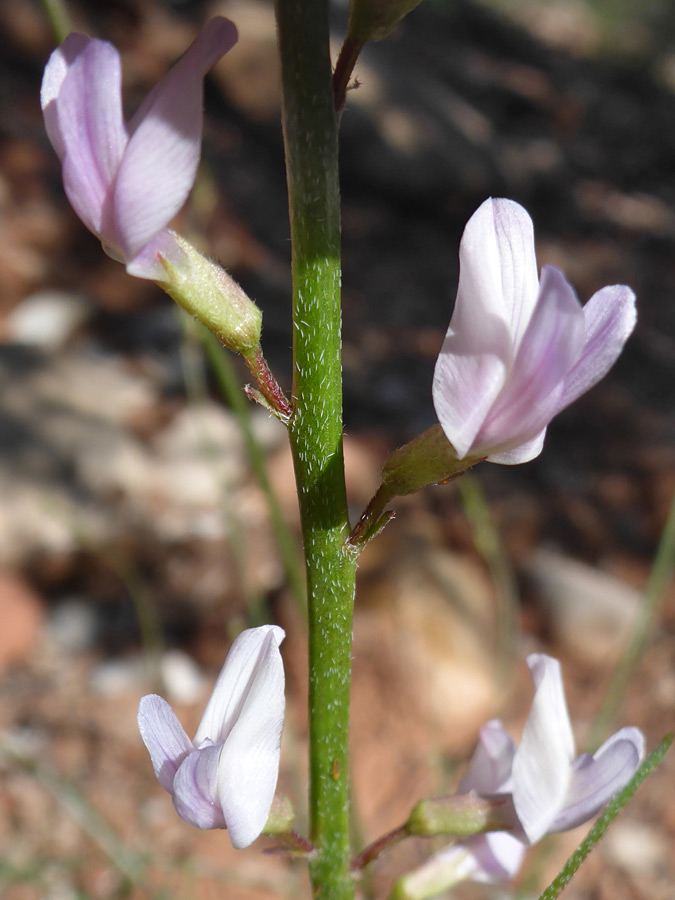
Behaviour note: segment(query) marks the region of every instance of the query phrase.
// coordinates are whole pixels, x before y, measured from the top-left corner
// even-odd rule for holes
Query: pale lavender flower
[[[520,868],[526,845],[538,841],[547,833],[569,830],[591,819],[632,777],[644,756],[645,738],[637,728],[621,728],[593,754],[584,753],[575,757],[574,742],[563,687],[560,662],[543,654],[531,654],[527,660],[536,691],[518,749],[499,721],[494,719],[481,729],[479,743],[459,788],[460,793],[474,791],[481,795],[508,797],[514,832],[493,832],[479,835],[444,851],[434,861],[452,869],[456,880],[499,881],[511,879]]]
[[[538,280],[532,220],[520,205],[507,199],[488,199],[478,208],[467,224],[460,245],[460,275],[455,310],[434,372],[433,399],[439,421],[458,457],[486,458],[495,463],[514,464],[528,461],[540,454],[547,426],[553,417],[601,379],[615,362],[635,325],[635,296],[628,286],[616,285],[598,290],[583,308],[561,271],[545,265]]]
[[[285,707],[283,666],[279,648],[285,632],[277,626],[264,626],[243,631],[234,641],[217,681],[194,739],[190,741],[168,703],[156,695],[147,695],[140,700],[138,723],[141,736],[149,752],[158,781],[171,795],[177,813],[184,821],[201,829],[227,828],[234,848],[245,848],[258,837],[266,823],[274,795],[279,770],[280,740]]]
[[[120,56],[111,44],[73,32],[52,54],[44,71],[41,100],[47,134],[62,162],[64,188],[70,202],[80,219],[101,241],[107,253],[124,264],[131,275],[157,280],[167,278],[158,254],[179,264],[184,255],[167,225],[183,205],[193,185],[199,161],[201,144],[203,76],[237,41],[236,27],[229,20],[219,17],[209,21],[183,56],[152,90],[127,124],[122,111]]]

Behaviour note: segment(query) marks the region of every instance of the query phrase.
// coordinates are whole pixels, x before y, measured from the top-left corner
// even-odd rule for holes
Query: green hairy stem
[[[355,892],[350,870],[348,747],[352,618],[356,554],[344,547],[349,532],[342,450],[342,411],[340,310],[340,227],[337,122],[333,101],[328,36],[327,5],[325,0],[277,0],[276,8],[282,69],[283,119],[292,245],[294,370],[292,408],[289,427],[300,505],[307,575],[309,647],[310,789],[311,840],[316,850],[309,869],[315,898],[323,900],[351,900]]]

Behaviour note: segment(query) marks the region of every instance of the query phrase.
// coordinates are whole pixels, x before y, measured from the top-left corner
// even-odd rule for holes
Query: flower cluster
[[[484,202],[467,224],[460,246],[460,278],[455,310],[434,372],[433,397],[440,424],[394,455],[383,471],[383,500],[463,470],[452,465],[484,458],[506,464],[528,461],[540,452],[550,419],[604,376],[616,359],[635,324],[635,297],[627,286],[603,287],[583,308],[561,272],[547,265],[538,279],[532,222],[524,209],[512,201],[499,199]],[[48,136],[61,160],[65,193],[80,218],[130,274],[159,281],[176,300],[214,330],[226,345],[248,356],[259,348],[260,312],[227,275],[167,227],[192,188],[200,158],[203,79],[208,69],[234,45],[238,35],[231,21],[213,18],[170,72],[157,85],[127,124],[122,111],[120,58],[114,46],[74,33],[52,54],[44,73],[41,99]],[[591,818],[631,778],[644,754],[644,738],[636,728],[622,728],[595,753],[576,756],[558,661],[536,653],[528,658],[536,695],[518,749],[497,720],[487,723],[459,792],[503,799],[506,830],[481,834],[432,858],[427,865],[403,880],[415,897],[415,879],[451,872],[448,885],[464,878],[489,881],[511,877],[519,868],[525,848],[547,833],[569,829]],[[285,633],[274,625],[245,630],[232,645],[193,741],[189,739],[170,706],[156,694],[141,698],[137,722],[160,785],[171,795],[178,816],[197,828],[227,828],[234,847],[248,847],[264,829],[276,790],[285,702],[283,667],[279,647]],[[400,0],[390,10],[386,3],[354,4],[352,14],[366,16],[370,37],[382,33],[418,0]]]

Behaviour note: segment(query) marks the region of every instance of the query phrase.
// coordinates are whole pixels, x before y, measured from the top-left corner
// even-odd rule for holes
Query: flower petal
[[[460,245],[460,277],[454,312],[434,373],[433,396],[436,414],[459,458],[463,458],[471,449],[474,438],[503,386],[514,353],[527,326],[536,302],[538,287],[532,221],[522,206],[508,200],[490,200],[484,202],[467,223]]]
[[[487,461],[498,464],[507,465],[513,465],[527,462],[537,457],[541,452],[544,442],[547,429],[546,427],[533,438],[518,446],[511,449],[499,451],[491,454],[487,457]]]
[[[593,755],[583,754],[575,760],[572,779],[564,806],[551,827],[550,831],[563,831],[573,828],[595,816],[602,806],[628,783],[643,759],[645,750],[645,737],[637,728],[628,727],[620,730],[607,740]]]
[[[186,255],[176,239],[176,233],[171,229],[165,228],[152,238],[133,259],[127,262],[126,267],[127,272],[131,275],[156,281],[165,281],[167,277],[167,272],[161,262],[161,258],[165,259],[172,267],[179,268],[188,264]]]
[[[150,755],[156,776],[161,786],[172,794],[174,777],[179,766],[189,752],[195,749],[169,704],[162,698],[157,695],[146,695],[140,701],[137,721],[141,737]]]
[[[218,17],[209,21],[183,56],[150,93],[129,124],[130,140],[120,167],[115,189],[114,210],[118,234],[126,259],[133,259],[151,238],[164,228],[183,205],[193,185],[200,157],[201,144],[203,79],[209,68],[236,43],[237,37],[236,27],[229,20]]]
[[[256,839],[262,830],[268,817],[278,777],[280,753],[280,741],[285,708],[283,663],[278,648],[278,635],[270,627],[261,656],[223,749],[219,765],[219,796],[233,846],[239,848],[246,847]]]
[[[218,776],[218,765],[222,750],[222,744],[211,745],[210,741],[207,746],[192,750],[179,767],[173,782],[173,802],[177,813],[187,823],[201,829],[220,828],[226,827],[226,820],[219,801],[217,788]]]
[[[215,685],[194,739],[196,746],[208,738],[216,744],[226,739],[242,710],[248,693],[251,689],[259,670],[271,664],[276,668],[276,659],[278,648],[285,636],[284,630],[277,626],[267,625],[245,630],[238,635],[231,647]],[[275,655],[270,648],[270,638],[277,649]]]
[[[469,345],[470,335],[465,329],[461,332],[449,330],[435,365],[432,391],[435,410],[445,434],[460,460],[467,456],[495,398],[503,387],[507,367],[502,357],[488,349]],[[483,320],[487,330],[506,333],[504,323],[486,316]]]
[[[572,775],[572,761],[574,754],[574,742],[564,695],[560,665],[557,660],[542,654],[531,654],[527,660],[535,687],[533,702],[524,729],[521,743],[515,754],[512,771],[513,778],[512,791],[513,803],[525,835],[530,843],[537,841],[545,834],[560,813],[566,798]]]
[[[559,403],[559,410],[566,407],[600,380],[606,374],[616,361],[635,326],[636,320],[635,295],[631,289],[624,285],[607,286],[595,294],[583,308],[585,324],[585,342],[579,359],[565,378],[565,388]]]
[[[539,289],[538,271],[536,262],[533,223],[527,211],[516,202],[506,199],[494,199],[492,203],[495,233],[499,250],[503,302],[506,308],[506,315],[514,349],[517,350],[528,327],[536,306]]]
[[[71,204],[80,218],[89,229],[113,245],[117,241],[112,224],[111,209],[112,185],[127,142],[127,135],[122,114],[121,93],[121,70],[119,54],[111,44],[98,40],[90,40],[74,57],[62,82],[56,103],[59,136],[57,142],[63,151],[63,178],[65,191]],[[50,87],[55,88],[55,78]]]
[[[558,410],[566,376],[581,354],[584,340],[584,319],[581,307],[574,292],[561,273],[551,265],[543,268],[538,301],[503,390],[495,402],[487,419],[476,438],[476,449],[493,447],[496,452],[513,449],[536,440]]]
[[[520,868],[526,848],[524,844],[506,832],[494,832],[477,836],[459,844],[453,845],[432,856],[426,863],[406,877],[407,896],[427,896],[439,894],[463,881],[469,880],[484,883],[492,883],[510,880],[515,876]],[[414,890],[419,885],[421,891]]]
[[[479,742],[470,762],[469,766],[458,787],[458,793],[466,793],[472,790],[482,794],[491,794],[508,789],[515,750],[514,742],[504,729],[501,721],[494,719],[481,728]]]
[[[45,123],[45,127],[50,141],[60,159],[65,155],[65,146],[59,123],[58,100],[63,83],[70,67],[75,59],[89,43],[91,39],[87,35],[76,33],[70,33],[65,39],[61,46],[52,52],[44,71],[41,87],[41,106]]]
[[[507,832],[492,832],[474,837],[461,846],[471,854],[475,868],[475,873],[471,876],[472,880],[485,883],[491,883],[511,880],[518,872],[521,866],[526,849],[524,844]]]

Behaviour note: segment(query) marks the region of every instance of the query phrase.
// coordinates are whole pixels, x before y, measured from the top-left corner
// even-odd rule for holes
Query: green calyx
[[[223,268],[203,255],[191,244],[179,235],[175,235],[175,239],[183,254],[177,264],[162,256],[160,260],[166,273],[166,278],[157,282],[175,302],[214,333],[227,348],[235,352],[244,354],[253,350],[259,346],[262,326],[262,312]]]
[[[426,485],[446,482],[455,478],[481,460],[475,456],[459,459],[440,425],[435,425],[420,434],[403,446],[391,453],[385,462],[381,474],[383,487],[389,497],[409,495],[416,492]]]
[[[283,835],[289,832],[292,827],[294,820],[294,811],[290,801],[286,796],[274,796],[274,798],[267,821],[262,832],[267,835]]]
[[[504,801],[485,798],[473,792],[448,797],[422,800],[413,809],[406,824],[407,831],[411,835],[430,837],[440,835],[448,835],[464,838],[489,831],[506,829],[511,824],[504,814]]]
[[[388,36],[395,28],[399,22],[403,18],[419,4],[422,0],[351,0],[349,16],[349,34],[356,40],[362,43],[380,40]]]

